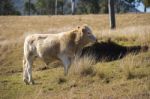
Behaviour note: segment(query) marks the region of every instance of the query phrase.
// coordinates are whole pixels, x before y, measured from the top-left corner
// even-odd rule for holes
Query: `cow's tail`
[[[26,60],[24,56],[23,57],[23,70],[24,70],[26,62]]]
[[[24,42],[23,55],[23,62],[22,60],[23,64],[23,73],[26,71],[24,70],[28,67],[26,66],[27,64],[26,65],[27,61],[26,58],[27,60],[27,54],[28,46],[27,37]]]
[[[24,43],[23,56],[23,69],[25,65],[26,64],[27,52],[28,48],[27,39],[25,39]]]

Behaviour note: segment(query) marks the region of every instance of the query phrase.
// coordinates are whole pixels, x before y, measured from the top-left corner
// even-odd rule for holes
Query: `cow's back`
[[[44,39],[42,39],[38,40],[36,45],[38,56],[39,54],[39,57],[50,60],[53,59],[57,59],[57,54],[59,53],[60,49],[60,44],[59,39],[57,35],[51,34],[53,35],[49,35]]]
[[[56,58],[57,55],[55,54],[59,53],[59,49],[60,45],[57,34],[34,34],[27,36],[25,40],[24,46],[24,50],[28,50],[24,52],[32,53],[31,54],[31,55],[36,56],[37,56],[44,59],[49,58]]]

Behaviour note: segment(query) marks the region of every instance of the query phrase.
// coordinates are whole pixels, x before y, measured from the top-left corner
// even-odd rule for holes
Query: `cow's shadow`
[[[108,61],[106,62],[110,61],[117,60],[122,58],[128,54],[131,53],[137,54],[142,51],[146,51],[148,50],[148,46],[123,46],[109,40],[110,41],[104,42],[98,42],[91,45],[83,48],[81,55],[81,57],[86,56],[92,56],[97,62],[100,61]]]

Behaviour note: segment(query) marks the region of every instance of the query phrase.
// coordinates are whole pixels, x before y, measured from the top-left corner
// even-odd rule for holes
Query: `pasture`
[[[108,15],[102,14],[104,15],[77,15],[73,16],[69,15],[61,16],[0,16],[0,99],[150,99],[150,51],[147,47],[150,47],[150,14],[122,14],[116,15],[116,19],[117,27],[115,30],[110,30],[109,27]],[[92,29],[98,40],[100,44],[108,45],[107,48],[109,47],[110,54],[115,55],[114,49],[118,50],[116,46],[122,47],[127,49],[131,47],[135,48],[120,58],[112,59],[107,61],[107,55],[97,62],[96,63],[94,57],[89,57],[85,56],[80,59],[75,60],[70,69],[68,76],[64,76],[63,66],[57,61],[52,63],[48,66],[45,66],[43,62],[37,59],[33,66],[33,78],[35,81],[35,85],[25,85],[22,79],[22,70],[23,48],[23,44],[25,36],[29,34],[38,33],[56,33],[66,31],[71,29],[79,25],[85,24],[85,23],[92,27]],[[136,46],[142,46],[139,51]],[[144,46],[146,46],[146,50]]]

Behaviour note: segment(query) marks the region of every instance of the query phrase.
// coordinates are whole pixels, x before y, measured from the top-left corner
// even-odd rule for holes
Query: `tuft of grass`
[[[131,54],[127,56],[126,55],[125,59],[123,59],[120,64],[120,65],[124,74],[124,76],[126,79],[130,79],[134,78],[134,72],[135,66],[136,64],[134,60],[135,60],[135,55],[133,54]]]
[[[76,75],[77,74],[81,76],[94,76],[96,73],[93,66],[95,63],[95,61],[93,57],[91,56],[85,56],[81,58],[80,58],[77,56],[76,56],[74,61],[71,67],[70,72],[71,74],[75,74]]]
[[[67,80],[65,77],[61,76],[59,78],[58,76],[57,82],[58,84],[62,84],[68,81]]]
[[[81,71],[80,75],[83,76],[88,76],[89,75],[94,76],[95,74],[94,68],[91,66],[87,66],[89,67],[84,67]]]
[[[146,65],[150,63],[146,60],[144,60],[148,58],[143,59],[145,58],[141,57],[143,56],[142,54],[136,55],[133,53],[128,55],[126,57],[120,61],[120,65],[121,69],[123,72],[124,77],[127,79],[140,78],[144,77],[150,73],[147,71],[149,69],[144,66],[148,66]]]
[[[96,77],[98,77],[98,81],[102,82],[104,84],[110,84],[108,83],[112,82],[112,80],[115,76],[116,78],[118,77],[114,74],[113,70],[114,66],[110,67],[111,65],[111,63],[106,63],[100,62],[102,63],[98,63],[95,68],[96,68]]]
[[[104,73],[98,73],[98,76],[102,82],[103,83],[107,84],[111,82],[111,78]]]
[[[111,77],[110,77],[104,73],[100,72],[97,74],[100,79],[102,82],[107,84],[111,82]]]

